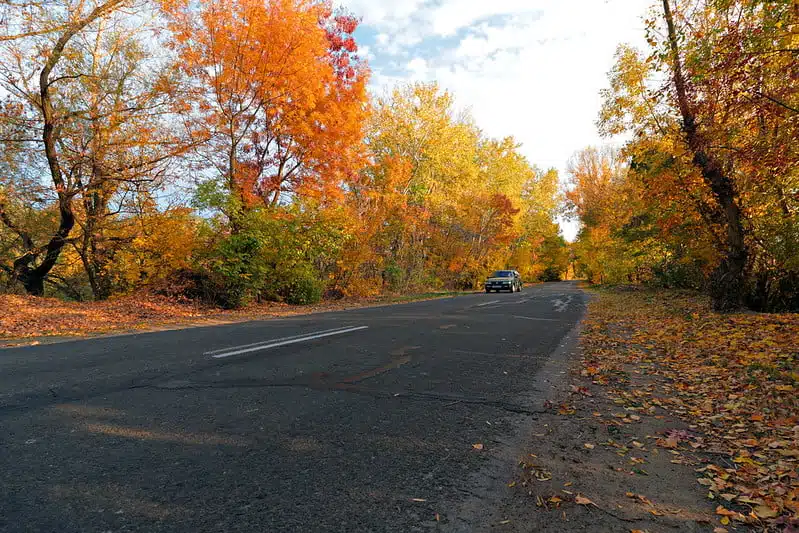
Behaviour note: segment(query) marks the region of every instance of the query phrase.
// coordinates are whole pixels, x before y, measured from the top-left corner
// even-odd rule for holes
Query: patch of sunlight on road
[[[323,448],[322,444],[318,440],[311,438],[292,438],[286,443],[286,447],[291,451],[297,453],[313,453],[321,451]]]
[[[110,424],[89,423],[84,425],[84,429],[90,433],[148,441],[157,441],[196,445],[224,445],[244,447],[250,446],[252,444],[244,439],[205,433],[195,433],[173,432],[128,427]]]

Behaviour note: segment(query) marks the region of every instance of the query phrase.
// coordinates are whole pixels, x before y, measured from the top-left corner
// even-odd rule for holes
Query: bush
[[[176,271],[159,283],[152,287],[154,292],[171,298],[186,301],[194,301],[211,306],[229,309],[239,307],[243,300],[240,286],[228,286],[223,277],[201,268],[191,269],[186,268]]]
[[[222,289],[217,299],[224,308],[237,308],[245,305],[260,292],[265,283],[268,271],[268,267],[262,259],[262,242],[253,236],[245,234],[241,235],[231,235],[220,242],[207,266],[213,280],[218,281]]]
[[[788,271],[763,271],[755,274],[749,282],[745,296],[745,304],[750,308],[756,311],[773,313],[778,312],[799,312],[799,273]]]
[[[402,288],[404,275],[402,268],[394,262],[392,260],[385,268],[382,274],[383,280],[383,284],[391,291],[397,292]]]
[[[317,303],[321,300],[324,289],[324,284],[319,280],[309,274],[302,274],[294,276],[280,284],[281,286],[278,292],[286,303],[294,305],[305,305]]]
[[[561,271],[558,267],[554,266],[549,266],[538,276],[538,280],[544,282],[550,282],[561,281]]]
[[[688,289],[701,290],[706,284],[706,277],[702,267],[702,263],[698,261],[669,261],[667,260],[654,265],[651,270],[652,277],[649,284],[657,287],[683,289]]]

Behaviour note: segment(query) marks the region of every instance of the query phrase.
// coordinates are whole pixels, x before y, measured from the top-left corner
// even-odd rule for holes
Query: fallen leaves
[[[39,336],[92,334],[121,329],[135,329],[161,322],[192,319],[201,315],[203,311],[200,307],[176,302],[166,297],[154,295],[142,295],[119,298],[101,302],[67,302],[53,298],[40,298],[12,295],[0,295],[0,337],[22,338]]]
[[[672,429],[655,440],[657,446],[677,456],[672,462],[686,464],[681,451],[710,452],[712,463],[700,470],[699,483],[705,487],[709,498],[723,502],[716,510],[723,526],[736,522],[757,525],[784,525],[789,529],[799,527],[799,375],[799,315],[758,314],[715,314],[697,294],[666,291],[631,293],[605,291],[591,304],[582,339],[584,358],[581,374],[597,385],[603,385],[623,412],[614,413],[607,424],[620,426],[641,420],[641,416],[677,415],[689,429]],[[646,374],[653,384],[638,388],[629,387],[630,374]],[[609,441],[621,455],[629,451],[628,447]]]
[[[542,482],[548,481],[552,479],[552,473],[531,460],[527,460],[519,462],[524,472],[536,480]],[[530,455],[532,459],[536,456]]]
[[[295,306],[277,302],[263,302],[233,310],[224,310],[158,294],[141,292],[136,294],[95,302],[67,302],[59,299],[0,294],[0,339],[29,339],[33,337],[94,335],[122,331],[135,331],[170,326],[203,325],[306,314],[362,307],[391,301],[384,298],[348,299],[303,306]],[[39,341],[25,341],[26,346],[39,344]],[[15,346],[14,342],[3,341],[4,345]]]
[[[572,415],[576,413],[574,406],[564,403],[559,406],[558,410],[558,414],[563,415]]]

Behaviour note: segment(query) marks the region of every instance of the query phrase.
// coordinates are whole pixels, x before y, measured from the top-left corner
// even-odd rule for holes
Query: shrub
[[[656,264],[651,269],[651,279],[650,284],[658,287],[684,289],[693,289],[697,290],[701,289],[705,286],[706,278],[701,261],[667,260]]]
[[[799,273],[788,271],[762,271],[755,274],[749,282],[745,296],[745,304],[750,308],[756,311],[763,312],[799,312]]]
[[[561,281],[561,271],[559,267],[555,266],[549,266],[538,276],[538,280],[544,282],[550,282]]]
[[[282,282],[278,292],[286,303],[294,305],[305,305],[317,303],[321,300],[324,288],[324,283],[308,273],[304,273],[299,275],[293,276],[289,279]]]

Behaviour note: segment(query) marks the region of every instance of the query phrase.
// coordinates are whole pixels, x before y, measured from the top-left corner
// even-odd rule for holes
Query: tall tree
[[[57,211],[57,226],[44,243],[15,219],[8,203],[0,203],[3,223],[19,235],[20,253],[6,269],[32,294],[41,295],[47,278],[67,244],[75,244],[96,299],[107,297],[111,291],[104,274],[113,256],[114,238],[106,234],[106,228],[128,196],[162,178],[171,157],[185,150],[186,140],[169,127],[173,99],[171,71],[168,62],[159,61],[151,48],[150,24],[141,24],[148,11],[146,3],[120,0],[99,3],[65,1],[51,6],[36,26],[23,26],[36,35],[10,40],[4,44],[0,81],[23,112],[3,118],[9,133],[2,142],[27,153],[27,166],[47,168],[51,186],[42,191],[46,198],[52,196]],[[121,8],[137,9],[136,21]],[[41,139],[30,136],[29,130],[41,129]],[[20,16],[26,24],[33,24],[24,14]]]
[[[693,154],[693,162],[699,169],[703,178],[713,193],[720,209],[726,230],[726,254],[713,277],[711,284],[711,290],[715,309],[724,311],[736,309],[742,305],[745,288],[747,260],[749,255],[748,247],[745,241],[742,212],[739,204],[738,193],[730,176],[714,153],[708,138],[700,129],[694,109],[695,105],[689,93],[690,88],[684,74],[677,32],[669,0],[663,0],[663,8],[668,31],[668,41],[673,78],[674,88],[687,144]]]
[[[744,303],[759,309],[799,306],[799,261],[794,251],[799,244],[798,203],[794,194],[799,180],[799,149],[793,140],[799,133],[799,87],[795,82],[799,73],[799,35],[793,30],[799,22],[799,10],[792,0],[763,1],[759,0],[660,0],[657,15],[647,21],[650,55],[646,57],[627,46],[619,49],[600,117],[600,128],[606,133],[634,132],[624,151],[630,159],[630,178],[645,190],[645,215],[659,226],[659,239],[671,249],[683,249],[716,265],[708,280],[716,309],[731,310]],[[702,238],[679,240],[682,233]],[[710,243],[712,250],[699,250]]]
[[[361,251],[352,255],[362,257],[371,265],[366,271],[372,276],[381,271],[386,284],[392,289],[407,290],[434,280],[450,287],[473,287],[487,271],[514,266],[533,276],[541,272],[531,264],[547,236],[557,236],[558,229],[553,220],[556,203],[557,174],[538,172],[521,153],[521,146],[512,138],[494,139],[483,136],[470,115],[456,107],[453,95],[434,84],[417,83],[399,87],[376,100],[368,129],[367,142],[373,162],[350,188],[350,201],[368,231],[353,242]]]
[[[59,218],[58,226],[45,245],[38,245],[18,227],[11,223],[6,209],[0,204],[1,219],[12,230],[20,234],[25,249],[24,254],[15,260],[11,269],[11,276],[20,281],[28,292],[35,295],[43,295],[45,278],[55,264],[75,223],[73,208],[74,188],[69,176],[62,167],[61,153],[58,146],[63,128],[54,100],[58,84],[75,80],[75,75],[52,76],[68,52],[68,45],[78,34],[97,21],[108,16],[125,3],[125,0],[110,0],[90,5],[83,2],[75,6],[68,2],[49,12],[63,17],[56,26],[61,26],[59,30],[51,30],[52,23],[46,18],[37,22],[44,27],[38,30],[27,28],[34,21],[26,17],[21,23],[24,28],[21,34],[6,35],[12,45],[7,48],[7,57],[20,67],[21,72],[7,72],[3,75],[6,89],[18,95],[28,105],[33,105],[38,112],[41,123],[41,141],[52,184],[56,194]],[[54,40],[47,39],[41,49],[33,43],[20,43],[24,38],[54,35]],[[31,72],[38,67],[38,78]],[[41,9],[40,14],[46,16],[48,12]]]
[[[260,204],[272,208],[293,195],[337,196],[344,180],[353,176],[361,164],[362,129],[366,114],[366,83],[369,70],[357,55],[357,46],[352,35],[359,22],[352,17],[333,12],[327,3],[311,0],[220,0],[201,4],[193,2],[167,2],[165,6],[174,35],[173,45],[179,53],[186,71],[195,80],[192,113],[210,133],[210,139],[198,153],[200,168],[211,169],[215,176],[204,189],[220,188],[228,193],[222,208],[236,231],[240,212]]]

